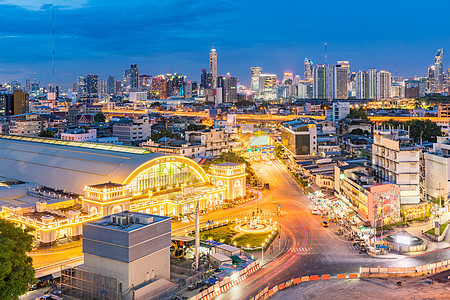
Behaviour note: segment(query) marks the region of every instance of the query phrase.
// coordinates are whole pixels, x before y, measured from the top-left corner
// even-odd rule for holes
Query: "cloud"
[[[34,11],[45,10],[53,6],[57,7],[60,9],[78,9],[84,7],[88,2],[88,0],[0,0],[0,5],[7,5],[20,7],[29,10]]]

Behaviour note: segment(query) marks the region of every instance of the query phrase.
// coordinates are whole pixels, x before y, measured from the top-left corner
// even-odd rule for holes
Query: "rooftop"
[[[96,226],[116,230],[127,232],[131,232],[145,227],[156,223],[171,219],[170,217],[136,212],[123,211],[123,212],[110,215],[98,220],[87,223],[86,225]]]
[[[211,167],[235,167],[243,165],[238,163],[225,162],[224,163],[216,164]]]

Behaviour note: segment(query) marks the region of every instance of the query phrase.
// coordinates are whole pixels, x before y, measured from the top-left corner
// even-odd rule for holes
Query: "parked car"
[[[320,212],[317,208],[313,208],[311,211],[313,215],[319,215],[320,213]]]

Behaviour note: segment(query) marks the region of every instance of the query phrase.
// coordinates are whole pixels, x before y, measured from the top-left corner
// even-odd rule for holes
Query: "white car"
[[[320,213],[320,212],[317,208],[313,208],[311,212],[312,212],[313,215],[319,215]]]

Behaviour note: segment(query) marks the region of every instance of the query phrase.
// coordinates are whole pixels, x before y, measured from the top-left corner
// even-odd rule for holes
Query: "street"
[[[255,295],[261,290],[268,286],[269,288],[290,279],[304,275],[319,275],[326,274],[335,275],[341,273],[358,273],[360,267],[389,266],[414,266],[430,262],[436,262],[450,255],[450,249],[440,250],[411,257],[407,257],[400,259],[394,259],[372,258],[365,253],[361,253],[353,247],[353,242],[347,241],[336,235],[337,227],[333,222],[328,228],[321,227],[321,216],[311,214],[312,204],[279,161],[254,163],[254,168],[260,177],[271,185],[271,190],[265,193],[261,205],[262,209],[276,209],[276,205],[272,203],[273,199],[281,205],[281,209],[288,213],[276,219],[281,226],[282,234],[286,235],[287,241],[286,251],[282,256],[268,264],[242,282],[217,297],[217,299],[248,299]]]
[[[359,267],[392,266],[415,266],[430,262],[436,262],[450,257],[450,249],[443,249],[414,256],[402,256],[398,259],[372,258],[365,253],[361,253],[353,244],[337,234],[337,225],[333,222],[326,229],[321,226],[322,217],[318,215],[312,215],[311,210],[314,206],[282,164],[276,160],[266,162],[257,162],[252,165],[259,177],[270,184],[270,190],[263,191],[262,199],[253,201],[230,208],[213,211],[199,217],[202,225],[208,220],[214,220],[215,224],[228,220],[245,216],[249,217],[258,209],[262,210],[261,218],[271,218],[279,223],[280,235],[286,243],[282,243],[281,252],[276,258],[271,257],[266,265],[248,278],[217,297],[217,299],[249,299],[267,286],[271,287],[298,276],[329,274],[333,276],[340,273],[359,273]],[[55,264],[73,258],[81,257],[81,243],[77,242],[65,249],[54,249],[55,251],[32,253],[35,267],[41,267]],[[186,230],[193,230],[195,225],[193,221],[185,223],[181,222],[172,222],[172,235],[183,235]],[[276,215],[279,204],[280,214]],[[276,242],[272,247],[278,247]],[[271,256],[265,254],[266,259]]]

